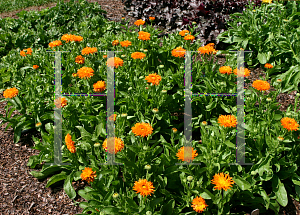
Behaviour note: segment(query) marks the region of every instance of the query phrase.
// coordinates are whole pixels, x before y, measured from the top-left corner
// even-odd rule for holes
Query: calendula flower
[[[103,58],[107,58],[107,55],[103,55]]]
[[[146,55],[144,53],[140,52],[135,52],[131,54],[131,57],[134,59],[142,59],[146,57]]]
[[[74,41],[74,35],[70,34],[65,34],[61,37],[61,41],[62,40],[68,43],[68,42],[73,41]]]
[[[176,57],[180,57],[180,58],[185,56],[186,50],[181,47],[178,47],[172,50],[172,56]]]
[[[262,3],[268,3],[268,4],[273,2],[271,1],[273,0],[262,0]]]
[[[234,184],[235,182],[231,179],[233,178],[229,176],[229,174],[219,173],[221,174],[215,174],[213,179],[211,181],[212,184],[217,185],[213,188],[219,190],[223,189],[223,190],[227,191],[227,189],[232,190],[229,188],[233,186],[230,184]]]
[[[25,49],[27,50],[27,54],[31,55],[32,53],[32,49],[31,48],[27,48],[29,49]]]
[[[191,40],[191,41],[195,39],[195,37],[189,34],[185,36],[184,39],[185,40]]]
[[[220,117],[219,115],[218,122],[221,125],[219,126],[228,127],[235,127],[237,124],[236,117],[232,115],[221,115]]]
[[[299,126],[299,125],[296,121],[295,119],[287,117],[285,117],[281,119],[281,125],[286,129],[289,131],[297,131]]]
[[[215,54],[216,52],[216,50],[214,48],[214,43],[211,43],[203,47],[199,47],[198,49],[198,53],[202,54],[206,54],[208,55],[212,53]]]
[[[266,63],[264,66],[264,67],[270,69],[274,67],[270,64],[270,63]]]
[[[106,88],[106,86],[105,81],[98,81],[97,83],[93,84],[94,89],[92,89],[96,92],[101,92],[105,90]]]
[[[240,76],[238,77],[242,77],[244,74],[244,77],[248,77],[250,74],[250,70],[246,68],[241,68],[239,71],[237,68],[233,70],[233,72],[234,74]]]
[[[88,182],[88,183],[93,182],[95,177],[96,177],[96,171],[92,171],[92,168],[86,167],[85,167],[84,171],[83,169],[81,174],[82,175],[80,175],[83,181],[84,180]]]
[[[141,19],[138,20],[133,23],[138,26],[142,25],[146,24],[144,23],[146,22]]]
[[[61,103],[59,106],[59,100],[58,98],[55,102],[56,108],[66,107],[65,106],[67,105],[67,101],[66,98],[62,97],[61,99]]]
[[[155,19],[155,17],[149,17],[150,22],[151,21],[154,21]]]
[[[65,137],[65,139],[66,145],[68,149],[71,153],[75,153],[76,151],[76,149],[74,145],[74,143],[76,142],[72,141],[72,136],[68,133]]]
[[[4,97],[7,98],[12,98],[17,96],[19,91],[19,90],[14,87],[12,88],[6,89],[3,94]]]
[[[172,128],[172,132],[175,133],[177,133],[177,129],[176,128]]]
[[[147,80],[147,82],[152,83],[154,85],[158,85],[161,80],[162,80],[161,76],[155,73],[153,74],[149,74],[151,75],[146,76],[145,80]]]
[[[196,150],[193,149],[193,147],[183,147],[185,146],[182,147],[179,149],[177,154],[175,155],[179,158],[177,159],[180,160],[190,162],[190,161],[195,159],[195,158],[198,154]],[[187,154],[185,159],[184,157],[184,154],[185,148],[187,152],[192,152],[189,154],[190,153],[185,153]]]
[[[26,56],[26,53],[24,51],[20,51],[20,55],[24,57]]]
[[[113,46],[115,46],[119,44],[119,40],[114,40],[112,43]]]
[[[38,69],[40,67],[37,65],[33,65],[33,69]]]
[[[84,48],[81,52],[82,56],[83,55],[93,54],[97,52],[97,48],[96,47],[90,48],[92,47],[88,47]]]
[[[50,48],[51,48],[62,45],[62,42],[60,40],[56,40],[56,41],[51,42],[48,44]]]
[[[75,42],[79,42],[83,40],[83,37],[79,36],[74,36],[74,40]]]
[[[140,123],[137,123],[131,128],[133,133],[135,134],[135,136],[147,137],[149,135],[153,133],[153,129],[149,123],[145,123],[144,122]]]
[[[117,68],[120,66],[123,66],[124,61],[120,58],[116,57],[112,57],[114,58],[109,58],[107,61],[106,65],[109,65],[111,67],[115,66],[113,67]]]
[[[154,187],[152,182],[149,182],[145,179],[139,179],[139,181],[135,181],[133,189],[134,191],[138,191],[135,193],[139,194],[138,193],[144,197],[145,196],[151,195],[150,196],[152,195],[150,194],[155,192]]]
[[[138,32],[139,35],[138,39],[145,40],[143,41],[147,40],[150,40],[150,33],[142,31]]]
[[[219,68],[219,72],[222,74],[228,74],[228,75],[232,73],[232,68],[229,66],[223,66]]]
[[[252,87],[260,91],[270,90],[268,89],[270,89],[270,85],[267,81],[259,80],[255,80],[252,85]]]
[[[110,121],[114,120],[115,122],[117,115],[118,114],[114,114],[110,116],[109,119]]]
[[[129,41],[128,40],[120,42],[121,46],[123,47],[127,47],[132,45],[133,44]]]
[[[197,197],[195,198],[194,198],[192,202],[192,206],[190,207],[194,208],[192,209],[198,213],[202,213],[207,206],[208,206],[205,201],[202,197]]]
[[[186,36],[184,35],[189,33],[189,31],[187,30],[183,30],[179,32],[179,35],[184,36]]]
[[[79,64],[84,64],[85,60],[83,56],[79,55],[75,58],[75,62]]]
[[[115,154],[122,150],[124,147],[124,142],[120,139],[122,138],[116,138],[116,137],[114,138],[112,137],[108,139],[111,141],[115,140],[114,144],[114,148],[113,149],[113,144],[109,145],[107,145],[107,139],[105,139],[105,141],[103,143],[102,147],[107,151],[112,154]]]
[[[36,123],[36,127],[40,127],[42,124],[43,123],[40,122]]]
[[[83,67],[81,68],[77,71],[77,73],[78,77],[82,79],[84,79],[91,78],[94,74],[94,70],[92,68],[88,67]]]

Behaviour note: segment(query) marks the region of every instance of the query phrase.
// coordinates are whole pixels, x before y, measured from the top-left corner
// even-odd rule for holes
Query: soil
[[[38,180],[28,173],[37,169],[30,169],[27,165],[29,157],[39,154],[39,151],[31,148],[34,144],[32,137],[33,135],[41,140],[41,134],[35,130],[22,135],[20,141],[16,144],[12,143],[14,134],[12,127],[5,131],[5,128],[8,123],[1,125],[0,136],[0,188],[0,214],[38,214],[42,215],[47,214],[62,214],[62,215],[82,213],[83,209],[78,206],[79,202],[86,201],[82,198],[77,196],[74,202],[65,194],[62,184],[56,184],[48,188],[44,188],[50,176],[43,180]],[[88,0],[88,2],[98,2],[107,13],[107,17],[111,20],[121,22],[122,17],[130,20],[130,27],[137,19],[127,15],[121,0]],[[279,94],[276,99],[280,105],[279,109],[284,112],[290,104],[294,104],[295,100],[296,90],[288,94],[287,93]],[[282,207],[279,214],[284,215],[300,215],[300,203],[293,199],[289,199],[287,207]],[[251,74],[249,78],[251,83],[260,76],[264,76],[263,69],[259,68],[251,69]],[[42,6],[37,6],[21,9],[26,11],[35,10],[39,11],[48,7],[54,7],[57,3],[52,3]],[[80,180],[72,183],[76,192],[89,184]],[[11,17],[17,19],[16,13],[20,12],[21,10],[15,11],[0,14],[0,18]],[[4,101],[0,103],[0,112],[4,117],[6,112],[5,107],[8,103]],[[217,56],[214,62],[218,62],[221,66],[225,61],[224,56]],[[243,211],[243,208],[234,208],[232,212]],[[21,115],[18,111],[14,111],[12,115]],[[249,89],[249,84],[245,84],[245,88]],[[174,113],[174,115],[183,115],[183,113]],[[269,91],[274,91],[273,86]],[[4,98],[1,92],[0,98]],[[251,211],[245,211],[249,215]],[[270,93],[267,90],[265,94]]]

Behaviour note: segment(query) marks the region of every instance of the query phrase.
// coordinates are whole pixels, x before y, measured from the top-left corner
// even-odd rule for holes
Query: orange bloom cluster
[[[149,74],[151,75],[146,76],[145,80],[147,80],[147,82],[152,83],[154,85],[158,85],[161,80],[161,76],[155,73],[153,74]]]
[[[92,68],[88,67],[83,67],[81,68],[77,71],[77,73],[78,77],[82,79],[87,78],[85,79],[90,78],[94,75],[94,70]]]
[[[144,25],[145,23],[146,22],[141,19],[138,20],[133,23],[138,26],[140,25]]]
[[[270,89],[270,85],[267,81],[259,80],[255,80],[252,85],[252,87],[260,91],[270,90],[268,89]]]
[[[105,90],[106,89],[106,85],[104,81],[98,81],[97,83],[93,84],[94,90],[96,92],[101,92]]]
[[[219,72],[222,74],[228,74],[228,75],[232,73],[232,68],[229,66],[223,66],[219,68]]]
[[[119,40],[114,40],[112,43],[113,46],[115,46],[119,44]]]
[[[62,45],[62,42],[59,40],[54,41],[49,43],[49,47],[51,48]]]
[[[208,206],[205,201],[202,197],[197,197],[195,198],[194,198],[192,202],[192,206],[190,207],[194,208],[192,209],[198,213],[202,213],[207,206]]]
[[[81,55],[86,55],[96,53],[97,52],[97,48],[96,47],[90,48],[92,47],[87,47],[83,49],[81,53],[83,54]]]
[[[179,35],[184,36],[186,36],[184,35],[189,33],[189,31],[187,30],[183,30],[179,32]]]
[[[63,40],[68,43],[68,42],[72,41],[79,42],[83,40],[83,37],[70,34],[66,34],[62,36],[61,39],[62,40]]]
[[[4,97],[7,98],[12,98],[17,96],[19,91],[14,87],[12,88],[6,89],[3,94]]]
[[[230,175],[226,174],[224,176],[224,173],[219,173],[221,174],[215,174],[213,179],[211,180],[212,184],[213,184],[217,185],[213,188],[219,190],[223,189],[223,190],[227,191],[227,189],[232,190],[229,188],[233,186],[230,184],[234,184],[235,182],[231,179],[233,178],[228,176]]]
[[[112,154],[115,154],[120,151],[124,148],[124,142],[119,138],[115,138],[114,148],[113,149],[112,145],[107,146],[107,139],[104,140],[106,141],[104,141],[102,146],[106,151],[107,153],[107,151]],[[109,139],[109,140],[113,140],[113,137],[112,137],[110,138]]]
[[[79,64],[84,64],[85,60],[83,56],[80,55],[75,58],[75,62]]]
[[[131,54],[131,57],[134,59],[142,59],[146,57],[146,55],[144,53],[140,52],[135,52]]]
[[[238,77],[242,77],[244,74],[244,77],[248,77],[250,74],[250,70],[246,68],[241,68],[239,71],[237,68],[233,70],[233,72],[234,74],[240,76]]]
[[[59,100],[58,98],[55,102],[56,108],[66,107],[65,106],[67,105],[67,101],[66,98],[62,97],[64,98],[61,98],[61,102],[59,106]]]
[[[127,47],[132,45],[133,44],[129,41],[128,40],[120,42],[121,46],[123,47]]]
[[[37,65],[33,65],[33,69],[38,69],[40,67]]]
[[[286,129],[290,131],[297,131],[299,128],[298,129],[299,125],[296,121],[295,119],[287,117],[285,117],[281,119],[281,125]]]
[[[183,147],[185,146],[182,147],[179,149],[177,154],[175,155],[179,158],[177,159],[180,160],[190,162],[190,161],[195,159],[196,156],[198,156],[198,154],[196,150],[195,151],[193,147]],[[186,150],[191,152],[191,156],[192,157],[188,156],[185,158],[184,157],[184,152],[185,148]]]
[[[134,133],[136,137],[137,136],[145,137],[153,133],[153,129],[149,123],[144,123],[144,122],[142,123],[137,123],[131,128],[133,133]]]
[[[189,34],[185,36],[184,39],[185,40],[191,40],[191,41],[195,39],[195,37]]]
[[[155,19],[155,17],[149,17],[149,20],[154,21]]]
[[[74,143],[76,142],[72,141],[72,136],[68,133],[65,137],[65,139],[66,145],[68,149],[71,153],[75,153],[76,151],[76,149],[74,145]]]
[[[139,181],[135,181],[133,189],[134,191],[138,191],[136,193],[138,194],[139,193],[142,197],[150,195],[150,197],[152,192],[153,194],[155,190],[153,189],[156,187],[154,187],[152,182],[149,182],[145,179],[139,179]]]
[[[21,56],[25,57],[27,53],[28,55],[31,55],[32,54],[32,49],[31,48],[28,48],[28,49],[23,49],[22,51],[20,51],[20,54]],[[24,51],[24,50],[26,50]],[[25,52],[26,51],[26,52]]]
[[[178,47],[172,50],[172,56],[176,57],[180,57],[180,58],[185,56],[186,50],[181,47]]]
[[[147,40],[150,40],[150,33],[142,31],[138,32],[139,35],[138,39],[145,40],[143,41]]]
[[[264,66],[264,67],[270,69],[274,67],[270,64],[270,63],[266,63]]]
[[[228,127],[235,127],[237,124],[236,117],[232,115],[221,115],[220,117],[219,115],[218,122],[221,125],[219,126]]]
[[[214,43],[209,43],[209,44],[203,47],[199,47],[198,49],[198,53],[204,54],[208,54],[208,55],[212,53],[215,54],[216,54],[217,50],[214,49]]]
[[[109,65],[111,67],[115,66],[113,67],[117,68],[120,66],[123,66],[124,61],[120,58],[116,57],[112,57],[114,58],[109,58],[107,61],[106,65]]]
[[[84,180],[88,182],[88,183],[93,182],[95,177],[96,177],[96,171],[92,171],[92,168],[87,167],[86,166],[84,170],[82,170],[81,176],[82,180]]]

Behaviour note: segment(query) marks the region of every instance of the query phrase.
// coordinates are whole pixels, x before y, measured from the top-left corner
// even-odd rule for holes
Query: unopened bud
[[[152,215],[152,212],[151,211],[147,211],[146,214],[147,215]]]
[[[266,101],[269,102],[273,100],[271,98],[267,98]]]
[[[148,146],[143,146],[143,150],[148,150]]]
[[[161,93],[165,94],[166,92],[167,94],[167,90],[162,90]]]
[[[164,65],[159,65],[159,68],[164,68]]]
[[[121,116],[121,117],[125,118],[123,117],[127,117],[127,114],[126,113],[122,113]]]
[[[188,181],[192,181],[193,180],[193,176],[188,176],[187,179]]]
[[[172,128],[173,133],[177,133],[177,129],[176,128]]]
[[[151,169],[151,165],[145,165],[145,167],[143,167],[147,170],[150,170]]]
[[[113,198],[115,198],[119,197],[119,194],[118,193],[114,193],[113,196]]]
[[[276,138],[280,141],[283,141],[284,139],[284,138],[280,136]]]
[[[101,144],[100,143],[96,143],[95,142],[94,147],[100,147]]]
[[[154,113],[158,113],[160,111],[156,108],[153,108],[152,111]]]

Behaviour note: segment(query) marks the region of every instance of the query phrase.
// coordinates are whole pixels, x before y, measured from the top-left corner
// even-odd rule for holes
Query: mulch
[[[42,215],[47,214],[62,215],[66,215],[82,213],[83,209],[78,206],[79,202],[86,201],[78,195],[73,202],[66,194],[63,189],[63,184],[59,182],[48,188],[45,187],[50,176],[42,180],[35,179],[30,173],[32,171],[42,167],[40,165],[35,169],[30,169],[27,165],[29,157],[39,154],[39,151],[31,148],[35,145],[31,137],[34,136],[41,140],[41,135],[36,130],[26,134],[22,134],[20,141],[16,144],[12,143],[14,134],[12,127],[5,131],[6,123],[1,126],[0,135],[0,188],[0,214],[6,215],[13,214],[37,214]],[[90,0],[87,2],[98,2],[107,13],[107,17],[111,20],[121,22],[122,16],[130,20],[130,27],[137,19],[127,15],[121,0],[116,1],[104,0]],[[278,110],[285,111],[290,104],[294,104],[295,100],[296,90],[288,94],[284,93],[279,94],[276,99],[281,106]],[[289,199],[289,204],[285,207],[281,209],[279,214],[286,215],[300,215],[300,203],[293,199]],[[255,80],[264,75],[263,68],[251,69],[251,74],[249,78],[251,83]],[[86,186],[90,186],[85,182],[80,180],[72,183],[76,192]],[[39,10],[57,5],[53,3],[42,6],[25,8],[24,10]],[[15,14],[21,10],[11,12],[0,14],[1,18],[9,17],[18,18]],[[0,113],[5,116],[7,101],[0,102]],[[219,56],[214,58],[214,62],[218,62],[221,66],[225,61],[224,56]],[[21,115],[18,111],[14,111],[12,115]],[[245,84],[245,88],[248,89],[250,84]],[[175,113],[175,115],[182,115],[183,113]],[[272,86],[270,92],[275,90]],[[1,92],[0,98],[4,98]],[[267,90],[265,94],[270,93]]]

